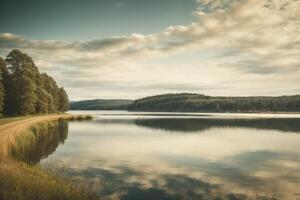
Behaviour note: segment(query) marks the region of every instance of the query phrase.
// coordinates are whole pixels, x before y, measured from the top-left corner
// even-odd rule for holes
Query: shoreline
[[[79,185],[71,180],[67,180],[48,171],[37,165],[32,165],[11,156],[10,149],[22,135],[28,133],[33,134],[30,129],[37,124],[42,123],[52,122],[60,120],[66,120],[70,121],[81,120],[88,120],[92,118],[91,116],[87,115],[63,114],[52,114],[50,115],[36,115],[16,117],[6,118],[0,118],[0,178],[1,176],[0,184],[3,188],[0,188],[0,197],[5,196],[15,199],[41,199],[50,200],[54,199],[75,200],[88,200],[95,199],[92,193],[90,193],[85,185]],[[16,193],[16,187],[18,190]]]
[[[28,130],[35,124],[43,122],[49,122],[59,120],[71,120],[69,121],[76,120],[88,119],[91,118],[87,115],[64,114],[51,114],[49,115],[36,115],[26,116],[7,118],[1,118],[0,121],[0,157],[4,158],[5,157],[9,154],[8,150],[11,145],[13,145],[14,141],[19,135]]]

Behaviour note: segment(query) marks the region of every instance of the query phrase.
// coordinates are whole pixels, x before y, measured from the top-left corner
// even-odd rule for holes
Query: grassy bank
[[[59,120],[68,120],[72,121],[79,120],[87,120],[92,119],[92,117],[88,115],[81,115],[59,114],[53,114],[51,115],[38,115],[21,117],[3,118],[0,119],[0,158],[2,157],[6,157],[8,156],[10,147],[14,144],[19,135],[22,134],[27,131],[34,125],[43,122],[49,122]]]
[[[58,145],[59,140],[66,138],[67,131],[66,120],[88,120],[92,118],[91,116],[81,115],[64,115],[34,116],[1,119],[0,124],[0,199],[7,200],[55,200],[84,200],[95,199],[94,197],[84,185],[76,184],[71,181],[60,178],[43,169],[39,165],[28,164],[24,162],[30,160],[37,163],[43,155],[47,155],[52,153]]]
[[[21,117],[1,117],[0,120],[0,126],[4,124],[10,123],[16,121],[17,121],[28,118],[28,115],[27,117],[25,116]]]
[[[42,158],[47,157],[53,153],[59,145],[65,141],[68,136],[68,129],[69,125],[68,121],[64,120],[56,120],[58,121],[46,122],[41,122],[32,126],[30,129],[18,135],[15,139],[14,143],[8,151],[10,153],[9,156],[20,161],[25,161],[23,162],[34,164],[39,163]]]
[[[56,120],[63,119],[71,121],[82,120],[91,120],[93,117],[90,115],[81,115],[63,114],[53,114],[51,115],[30,115],[26,116],[8,117],[0,117],[0,127],[1,129],[1,125],[9,124],[9,123],[21,121],[26,119],[43,118],[43,120],[42,121],[46,119]]]
[[[19,161],[7,159],[0,161],[0,199],[7,200],[49,200],[87,200],[92,198],[83,188],[74,186],[72,183],[61,179],[47,172],[36,165],[29,165]]]

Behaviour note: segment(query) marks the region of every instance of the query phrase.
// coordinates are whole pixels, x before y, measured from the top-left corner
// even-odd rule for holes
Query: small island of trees
[[[12,50],[5,59],[0,58],[0,116],[3,115],[9,116],[14,115],[19,115],[42,114],[64,112],[68,110],[69,104],[68,96],[64,88],[60,88],[52,77],[45,73],[40,73],[32,58],[19,50]]]

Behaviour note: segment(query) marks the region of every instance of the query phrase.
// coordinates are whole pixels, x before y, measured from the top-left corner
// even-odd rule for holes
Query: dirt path
[[[20,134],[28,129],[33,125],[40,122],[51,121],[57,120],[63,118],[67,118],[71,116],[72,115],[64,114],[52,114],[54,115],[37,116],[27,117],[22,119],[18,119],[14,120],[13,117],[10,122],[0,125],[0,158],[5,156],[8,154],[8,150],[10,146],[14,143],[16,137]]]
[[[10,122],[0,125],[0,138],[1,136],[1,135],[7,132],[11,132],[13,130],[23,130],[27,128],[36,123],[43,121],[51,121],[70,116],[71,115],[65,114],[55,114],[53,115],[38,116],[34,116],[27,118],[18,120]]]

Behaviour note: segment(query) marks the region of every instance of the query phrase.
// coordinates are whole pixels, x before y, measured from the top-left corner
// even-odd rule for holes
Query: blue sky
[[[72,100],[100,98],[136,98],[163,93],[186,92],[194,92],[212,95],[236,96],[261,95],[287,95],[300,93],[300,84],[297,84],[300,78],[300,0],[163,0],[158,1],[132,0],[118,1],[114,0],[82,1],[77,0],[53,1],[31,1],[3,0],[0,4],[2,9],[0,13],[0,56],[5,57],[10,50],[17,48],[31,55],[42,72],[46,72],[53,76],[59,84],[65,87]]]
[[[13,0],[5,0],[0,2],[2,9],[0,15],[0,32],[8,32],[24,36],[31,39],[52,40],[89,40],[97,38],[108,37],[114,35],[121,35],[130,34],[136,32],[146,34],[160,31],[168,26],[178,24],[189,24],[195,17],[191,14],[197,3],[193,0],[155,0],[151,1],[139,0],[90,0],[86,1],[78,0],[55,0],[49,1],[31,0],[27,1]]]

